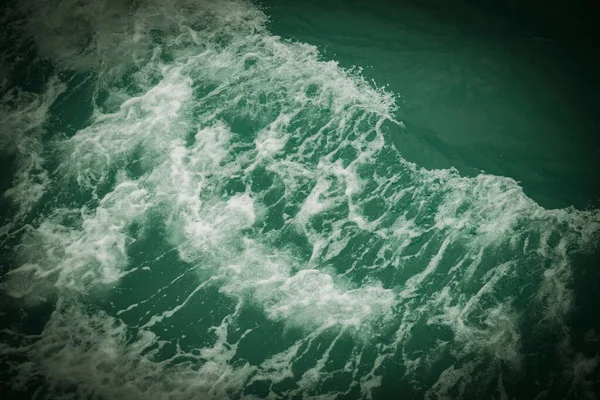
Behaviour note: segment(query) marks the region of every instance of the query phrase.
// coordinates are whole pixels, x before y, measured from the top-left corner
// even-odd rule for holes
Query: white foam
[[[236,345],[226,343],[227,320],[214,329],[217,338],[213,347],[201,348],[198,355],[184,354],[180,351],[170,360],[161,361],[155,360],[158,350],[151,350],[156,345],[164,345],[155,335],[147,331],[139,331],[133,342],[127,338],[127,325],[102,312],[90,313],[80,306],[68,305],[62,300],[46,326],[40,339],[27,348],[22,348],[34,362],[17,365],[22,378],[14,385],[22,389],[37,375],[44,377],[48,383],[41,392],[58,399],[72,397],[61,390],[61,385],[72,385],[78,397],[97,396],[116,398],[144,398],[150,395],[158,399],[195,399],[200,392],[205,399],[220,399],[239,392],[254,369],[247,364],[235,367],[229,363],[236,352]],[[169,362],[183,356],[194,360],[169,366]]]
[[[62,167],[70,173],[75,173],[78,184],[85,188],[94,188],[107,179],[111,169],[119,166],[123,169],[126,160],[131,158],[140,146],[144,149],[144,157],[140,162],[146,169],[150,169],[165,158],[165,142],[182,140],[188,132],[188,125],[183,117],[183,104],[189,100],[191,95],[191,78],[181,75],[181,68],[166,68],[162,70],[163,79],[141,96],[131,98],[122,104],[119,111],[113,114],[97,114],[93,123],[88,127],[80,131],[68,141],[66,148],[68,157]]]
[[[244,264],[229,266],[232,276],[222,290],[226,293],[237,294],[248,294],[260,304],[269,318],[280,320],[299,328],[312,329],[335,326],[358,329],[368,327],[371,322],[384,319],[395,302],[395,294],[390,290],[383,289],[380,285],[367,285],[354,289],[346,289],[335,283],[330,275],[316,270],[306,269],[294,273],[290,272],[293,260],[286,257],[266,256],[252,243],[247,243],[247,250],[243,256]]]
[[[75,227],[64,225],[64,218],[73,212],[61,210],[32,230],[24,238],[19,253],[20,266],[7,273],[8,280],[5,289],[9,295],[20,298],[29,295],[35,297],[45,292],[50,285],[60,290],[75,290],[86,293],[93,286],[110,284],[118,281],[127,265],[127,229],[133,221],[141,217],[149,206],[148,193],[134,182],[126,181],[118,184],[114,191],[105,196],[93,213],[82,209],[80,226]],[[27,286],[22,285],[27,281]]]
[[[18,212],[13,216],[13,221],[18,221],[30,212],[33,206],[37,204],[44,194],[50,182],[49,174],[46,169],[44,150],[39,138],[43,132],[43,125],[47,120],[50,107],[61,93],[66,90],[66,85],[54,76],[49,80],[43,93],[39,95],[21,92],[15,89],[4,94],[0,102],[0,119],[4,122],[0,135],[0,151],[5,156],[16,155],[16,170],[13,180],[13,186],[2,194],[18,206]]]
[[[143,398],[150,393],[159,398],[227,397],[259,376],[274,381],[295,376],[289,364],[301,358],[300,347],[334,331],[337,335],[290,393],[313,393],[323,378],[328,378],[327,363],[342,332],[375,353],[371,360],[354,350],[346,365],[355,365],[353,376],[366,398],[382,383],[383,364],[400,354],[409,374],[434,363],[442,349],[461,362],[476,352],[476,359],[444,370],[429,395],[442,397],[465,386],[464,374],[496,372],[501,361],[517,370],[521,365],[519,322],[523,312],[512,307],[514,293],[503,292],[502,285],[514,276],[527,276],[549,322],[561,324],[572,308],[571,254],[592,249],[600,231],[599,211],[545,210],[526,196],[515,180],[484,174],[469,179],[452,170],[424,170],[403,160],[393,146],[385,143],[384,121],[393,122],[394,96],[373,88],[355,71],[342,70],[335,62],[321,61],[316,47],[271,36],[265,28],[266,16],[247,2],[146,1],[132,11],[100,1],[88,4],[68,0],[56,6],[43,2],[30,19],[42,56],[49,57],[57,67],[96,73],[99,91],[109,89],[109,104],[96,105],[91,124],[64,142],[56,141],[62,163],[54,190],[74,178],[82,192],[98,195],[82,208],[70,204],[36,220],[23,238],[16,267],[8,276],[3,290],[14,297],[43,296],[48,289],[59,295],[59,304],[40,339],[25,351],[34,362],[20,365],[23,376],[43,375],[52,384],[69,383],[86,396]],[[165,226],[167,239],[183,261],[198,267],[198,286],[182,300],[153,316],[135,339],[127,340],[125,324],[104,312],[83,313],[68,294],[73,291],[84,295],[98,286],[117,284],[128,269],[128,230],[135,222],[143,224],[150,214]],[[212,329],[216,341],[199,351],[194,365],[168,363],[143,354],[151,346],[165,344],[151,328],[190,306],[192,296],[212,284],[237,303],[237,308]],[[227,342],[227,328],[247,305],[262,310],[268,319],[305,336],[279,354],[271,354],[258,366],[232,362],[238,345]],[[414,327],[423,322],[450,331],[453,343],[436,340],[424,355],[409,349]],[[25,118],[27,107],[15,114],[17,130],[38,129],[59,84],[32,107],[40,113]],[[35,202],[45,190],[33,184],[42,161],[35,158],[18,179],[14,196],[30,191]],[[127,165],[139,151],[143,173],[133,177]],[[388,330],[396,330],[390,343],[376,346],[369,341]],[[373,200],[379,200],[376,219],[366,211]],[[120,87],[123,76],[133,80],[134,89]],[[163,35],[162,44],[150,40],[153,29]],[[594,362],[583,360],[576,365],[587,371]],[[142,301],[125,308],[121,314],[138,306]]]

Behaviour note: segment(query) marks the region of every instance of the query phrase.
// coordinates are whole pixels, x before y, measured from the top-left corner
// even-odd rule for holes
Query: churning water
[[[2,324],[0,354],[4,387],[12,393],[38,398],[167,399],[311,398],[328,399],[593,397],[598,363],[598,334],[589,302],[596,275],[582,274],[597,267],[600,211],[591,207],[552,207],[532,199],[512,176],[435,167],[434,153],[404,154],[403,144],[414,146],[420,134],[401,118],[403,94],[373,82],[358,68],[343,67],[302,40],[276,37],[277,10],[240,0],[96,1],[27,1],[3,6],[0,120],[2,161],[0,241],[2,248]],[[373,49],[366,40],[355,51],[361,55]]]

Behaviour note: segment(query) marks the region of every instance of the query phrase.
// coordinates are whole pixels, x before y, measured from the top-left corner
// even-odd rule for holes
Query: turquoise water
[[[368,6],[355,2],[133,1],[97,1],[92,3],[64,0],[60,2],[25,1],[4,7],[1,79],[2,222],[2,326],[0,348],[3,388],[16,397],[65,398],[249,399],[254,398],[384,399],[399,398],[594,398],[600,360],[597,304],[600,219],[593,116],[586,98],[574,89],[553,40],[522,33],[515,37],[491,20],[468,26],[471,14],[442,12],[415,4],[399,9],[382,2]]]

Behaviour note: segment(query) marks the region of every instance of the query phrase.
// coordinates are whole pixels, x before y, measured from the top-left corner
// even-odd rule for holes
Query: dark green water
[[[583,84],[594,72],[554,39],[517,29],[474,8],[412,3],[309,2],[97,1],[90,3],[65,0],[58,2],[24,1],[3,7],[0,121],[1,166],[2,324],[0,350],[3,390],[13,398],[302,399],[496,398],[500,399],[597,398],[600,335],[597,307],[600,222],[594,87]]]

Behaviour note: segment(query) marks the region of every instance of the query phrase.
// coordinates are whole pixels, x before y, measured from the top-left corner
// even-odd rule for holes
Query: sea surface
[[[533,25],[519,24],[466,2],[418,1],[160,0],[23,0],[0,5],[0,388],[8,398],[63,399],[594,399],[600,397],[600,169],[597,162],[600,149],[597,73],[586,57],[593,50],[570,46]]]

